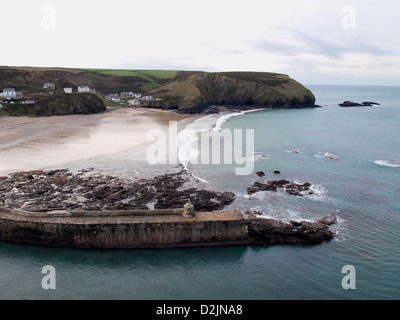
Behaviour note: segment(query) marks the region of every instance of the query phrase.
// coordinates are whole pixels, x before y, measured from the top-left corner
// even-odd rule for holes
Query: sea
[[[281,245],[122,250],[88,250],[51,248],[5,243],[0,243],[0,299],[82,299],[165,300],[317,300],[323,299],[396,300],[400,298],[400,87],[306,85],[315,95],[320,108],[292,110],[261,110],[250,112],[234,112],[202,117],[186,126],[201,135],[201,131],[240,132],[244,142],[246,133],[254,132],[254,142],[252,148],[247,143],[237,144],[242,156],[253,169],[250,174],[237,175],[238,162],[206,164],[184,163],[186,170],[198,180],[199,186],[209,189],[235,192],[236,200],[227,208],[258,211],[261,217],[289,221],[315,221],[327,215],[336,215],[337,223],[331,227],[336,234],[334,240],[317,245]],[[177,166],[152,166],[125,153],[111,157],[103,157],[74,163],[75,168],[94,167],[110,173],[150,171],[154,174],[173,169]],[[312,192],[301,197],[289,195],[284,192],[259,192],[248,196],[247,189],[256,181],[278,180],[312,183]],[[52,265],[56,272],[56,290],[44,290],[42,267]],[[345,100],[378,102],[380,106],[345,108],[337,106]],[[256,171],[264,171],[265,177],[257,177]]]

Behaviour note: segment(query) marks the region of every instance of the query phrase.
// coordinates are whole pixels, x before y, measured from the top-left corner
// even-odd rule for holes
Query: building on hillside
[[[92,93],[96,93],[96,89],[90,89],[91,94]]]
[[[120,96],[123,97],[130,97],[138,99],[142,96],[141,95],[140,93],[128,92],[121,92]]]
[[[118,102],[118,104],[121,100],[120,101],[120,96],[117,94],[110,94],[105,97],[106,99],[114,102]]]
[[[20,102],[22,104],[35,104],[35,101],[30,99],[29,100],[25,100]]]
[[[91,89],[87,86],[78,86],[78,92],[85,93],[89,93]]]
[[[154,99],[154,97],[150,96],[145,96],[140,99],[143,101],[153,101]]]
[[[1,94],[0,92],[0,96],[5,98],[6,99],[11,99],[16,98],[16,92],[14,88],[5,88]]]
[[[23,99],[24,97],[22,92],[15,92],[15,99]]]
[[[129,100],[129,104],[133,106],[140,106],[141,104],[141,103],[140,99],[132,99],[134,100]]]
[[[51,83],[45,83],[44,85],[43,83],[43,88],[48,89],[53,89],[54,91],[55,87],[55,84]]]
[[[73,88],[65,88],[63,89],[65,93],[69,94],[73,92],[72,89]]]

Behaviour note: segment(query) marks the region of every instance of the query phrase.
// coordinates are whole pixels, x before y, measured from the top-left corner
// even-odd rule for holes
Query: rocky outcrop
[[[364,107],[368,106],[369,107],[375,105],[380,105],[379,103],[373,102],[366,102],[360,103],[349,101],[345,101],[341,104],[338,105],[341,107]]]
[[[249,218],[246,221],[246,223],[251,244],[255,245],[278,244],[293,244],[297,245],[312,244],[319,244],[325,241],[328,241],[334,238],[335,233],[328,228],[332,225],[336,222],[336,217],[332,216],[325,217],[315,222],[309,222],[303,221],[299,222],[295,221],[291,221],[287,223],[281,221],[270,219],[266,219],[257,217],[257,213],[248,211]]]
[[[313,195],[313,191],[310,190],[311,184],[307,182],[303,184],[300,184],[286,180],[272,180],[265,183],[256,181],[251,187],[247,188],[247,193],[250,195],[260,191],[270,191],[277,192],[281,188],[287,193],[291,195],[299,196],[303,196],[305,191],[309,195]]]
[[[0,179],[0,206],[16,209],[21,209],[33,211],[45,211],[49,209],[75,209],[92,211],[109,210],[150,209],[148,208],[163,209],[182,208],[189,200],[195,207],[197,211],[209,211],[220,210],[235,200],[235,195],[230,192],[222,192],[191,188],[185,188],[184,184],[194,178],[189,174],[185,173],[166,174],[149,179],[141,179],[131,180],[97,174],[90,169],[74,174],[66,170],[19,172]]]

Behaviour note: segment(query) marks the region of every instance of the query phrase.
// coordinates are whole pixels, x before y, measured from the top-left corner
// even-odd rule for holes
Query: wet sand
[[[172,112],[159,110],[149,110],[138,108],[120,108],[102,114],[88,115],[75,115],[33,118],[27,117],[16,117],[0,118],[0,175],[4,175],[12,172],[45,169],[56,167],[61,167],[65,163],[124,152],[128,150],[135,151],[145,148],[151,143],[146,141],[146,135],[150,129],[160,129],[167,133],[169,121],[178,121],[178,127],[182,128],[200,116],[176,114]]]

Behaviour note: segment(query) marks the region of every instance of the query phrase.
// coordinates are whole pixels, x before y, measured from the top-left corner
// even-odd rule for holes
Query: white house
[[[48,89],[53,89],[54,91],[55,87],[55,84],[51,83],[45,83],[43,86],[43,88]]]
[[[134,100],[129,100],[129,104],[131,104],[133,106],[139,106],[141,105],[141,101],[138,99],[132,99]]]
[[[65,93],[69,94],[72,93],[72,88],[65,88],[63,89]]]
[[[141,95],[140,93],[126,92],[121,92],[120,95],[122,97],[130,97],[138,99],[142,96]]]
[[[154,99],[154,97],[150,96],[145,96],[140,99],[143,101],[153,101]]]
[[[106,99],[114,102],[118,102],[118,103],[120,102],[120,98],[118,94],[110,94],[105,97]]]
[[[91,92],[90,88],[87,86],[79,86],[78,88],[78,92],[82,92],[87,93]]]
[[[5,88],[1,94],[0,92],[0,96],[5,98],[8,99],[16,98],[17,94],[14,88]]]

